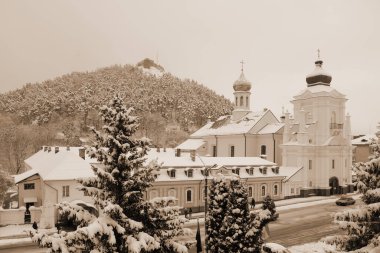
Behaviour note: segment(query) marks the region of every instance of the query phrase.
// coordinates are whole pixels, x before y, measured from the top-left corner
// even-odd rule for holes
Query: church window
[[[248,189],[248,197],[253,197],[253,187],[250,186]]]
[[[266,154],[266,145],[261,145],[261,156],[265,156]]]
[[[312,160],[309,160],[309,170],[313,169],[312,168]]]
[[[233,157],[235,156],[235,146],[230,146],[230,156]]]
[[[246,106],[248,107],[249,106],[248,103],[248,95],[246,98]]]
[[[335,160],[333,158],[332,163],[332,169],[335,169]]]
[[[213,157],[216,157],[217,155],[217,148],[215,144],[213,147]]]
[[[262,197],[266,196],[266,186],[264,185],[262,185],[261,190],[261,195]]]
[[[274,193],[273,193],[276,197],[278,194],[278,185],[276,185],[278,184],[274,185]]]
[[[235,97],[235,104],[237,107],[238,103],[238,97]]]
[[[243,106],[243,96],[241,96],[240,99],[240,106]]]
[[[192,196],[193,194],[192,189],[187,189],[186,192],[186,202],[192,202]]]
[[[336,114],[334,110],[331,115],[331,123],[336,123]]]

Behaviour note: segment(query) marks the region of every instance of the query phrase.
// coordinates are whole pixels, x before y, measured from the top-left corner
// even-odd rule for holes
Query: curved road
[[[266,241],[269,242],[275,242],[287,247],[317,241],[323,237],[335,234],[344,233],[344,231],[340,230],[337,225],[332,223],[334,214],[345,209],[354,207],[352,206],[343,207],[338,206],[334,203],[330,203],[326,204],[319,204],[311,206],[287,210],[279,211],[280,216],[278,220],[269,224],[270,236]],[[35,246],[30,246],[28,247],[21,247],[12,249],[0,250],[0,253],[22,253],[26,252],[35,253],[42,253],[46,252],[46,249],[42,249]],[[202,224],[201,229],[202,242],[204,243],[205,236],[204,235],[204,228]],[[195,239],[196,225],[191,227],[195,235],[186,239]],[[195,252],[195,249],[191,249],[190,253]],[[356,205],[362,203],[359,199]]]

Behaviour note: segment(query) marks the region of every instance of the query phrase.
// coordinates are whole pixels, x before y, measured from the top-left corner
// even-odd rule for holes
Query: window
[[[33,183],[25,183],[24,186],[24,190],[30,190],[35,189],[35,184]]]
[[[187,169],[186,168],[185,173],[187,176],[187,177],[192,178],[193,176],[193,169]]]
[[[230,156],[233,157],[235,156],[235,148],[236,147],[232,146],[230,148]]]
[[[272,172],[275,174],[279,174],[279,167],[272,167]]]
[[[266,196],[266,187],[264,184],[261,188],[261,195],[262,197]]]
[[[335,169],[335,160],[333,158],[332,163],[332,169]]]
[[[246,98],[246,106],[248,107],[249,106],[248,103],[248,95]]]
[[[154,198],[158,197],[158,191],[156,190],[151,190],[150,193],[150,199],[154,199]]]
[[[294,188],[291,188],[291,194],[294,194]]]
[[[243,96],[241,96],[240,99],[240,106],[243,106]]]
[[[274,185],[274,195],[276,195],[277,197],[278,193],[278,185]]]
[[[69,187],[70,186],[63,186],[63,189],[62,194],[63,192],[62,196],[65,197],[69,197],[70,196]]]
[[[259,169],[262,174],[266,175],[267,173],[267,167],[260,167],[260,169]]]
[[[240,175],[240,168],[234,168],[233,170],[232,168],[232,173],[239,175]]]
[[[312,160],[309,160],[309,170],[313,169],[312,168]]]
[[[253,187],[249,187],[248,190],[248,197],[253,197]]]
[[[171,178],[175,178],[176,177],[176,173],[175,169],[171,168],[170,169],[169,168],[167,172],[169,177]]]
[[[266,153],[266,146],[265,145],[261,145],[261,155],[263,156],[264,155],[265,157]]]
[[[215,144],[213,147],[213,157],[216,157],[217,155],[217,148]]]
[[[192,202],[192,189],[187,189],[186,192],[186,202]]]
[[[238,97],[236,97],[235,100],[235,105],[238,106]]]
[[[246,171],[249,175],[253,175],[254,173],[254,167],[249,167],[251,168],[247,168]]]

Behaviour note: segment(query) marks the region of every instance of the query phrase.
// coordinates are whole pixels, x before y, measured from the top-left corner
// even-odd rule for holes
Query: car
[[[336,201],[336,205],[342,206],[351,205],[355,204],[355,200],[351,197],[347,196],[342,196]]]

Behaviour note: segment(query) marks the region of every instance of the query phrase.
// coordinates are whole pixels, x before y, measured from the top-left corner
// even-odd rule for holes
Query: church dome
[[[307,84],[308,87],[316,85],[325,85],[330,86],[331,81],[332,79],[331,75],[326,72],[322,67],[323,61],[319,59],[316,61],[315,62],[315,70],[310,74],[306,76],[306,81],[308,85]]]
[[[233,89],[236,91],[250,91],[251,87],[251,83],[245,78],[243,71],[242,71],[240,76],[239,79],[235,81],[233,85]]]

